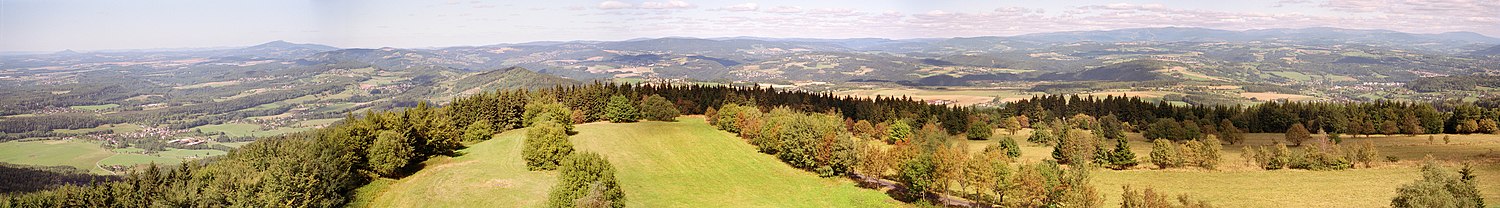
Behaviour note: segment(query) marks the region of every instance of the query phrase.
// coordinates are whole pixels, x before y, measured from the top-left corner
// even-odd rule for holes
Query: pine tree
[[[1119,170],[1128,169],[1137,165],[1136,156],[1131,150],[1128,139],[1122,137],[1117,139],[1116,142],[1115,149],[1108,156],[1109,165],[1112,169]]]

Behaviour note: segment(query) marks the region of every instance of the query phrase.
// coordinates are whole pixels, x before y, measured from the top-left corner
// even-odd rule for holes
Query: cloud
[[[669,0],[666,2],[644,2],[638,7],[644,9],[685,9],[696,8],[696,5],[691,4],[683,1],[677,0]]]
[[[599,9],[607,10],[618,9],[624,9],[631,8],[634,6],[628,3],[617,1],[605,1],[600,3],[597,7]]]
[[[800,13],[804,10],[800,7],[792,6],[776,6],[778,7],[771,8],[766,10],[766,12],[775,13],[781,13],[785,14],[796,13]]]
[[[759,9],[758,4],[754,3],[742,3],[744,4],[740,4],[732,5],[720,8],[720,10],[729,11],[755,11]]]

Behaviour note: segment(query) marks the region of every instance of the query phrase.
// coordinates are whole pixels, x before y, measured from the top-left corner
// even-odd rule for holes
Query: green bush
[[[553,187],[546,204],[547,207],[562,208],[585,207],[624,207],[627,202],[622,188],[615,177],[615,170],[609,162],[600,155],[590,152],[583,152],[569,156],[562,162],[558,177],[558,183]]]
[[[640,107],[641,113],[643,117],[649,120],[660,121],[675,121],[676,117],[681,114],[676,105],[661,96],[652,94],[640,103]]]
[[[619,123],[637,122],[641,116],[639,111],[631,100],[621,95],[615,95],[610,97],[605,109],[605,117],[612,122]]]
[[[410,139],[403,134],[393,131],[387,130],[383,130],[378,133],[374,142],[370,147],[368,151],[368,160],[372,170],[378,174],[389,177],[399,174],[401,169],[410,163],[410,159],[414,156],[414,151]]]
[[[573,111],[563,104],[550,99],[533,99],[533,101],[524,106],[524,111],[522,117],[523,126],[530,127],[534,125],[544,116],[555,123],[562,125],[565,132],[573,132]]]
[[[558,124],[550,120],[550,115],[544,115],[542,120],[534,125],[527,131],[522,152],[523,157],[526,161],[528,170],[551,170],[556,169],[561,161],[575,150],[572,145],[568,140],[566,132],[563,131],[562,125]]]
[[[1422,179],[1402,186],[1397,190],[1397,196],[1392,199],[1390,205],[1397,208],[1420,207],[1486,207],[1479,192],[1477,182],[1471,168],[1467,166],[1457,172],[1450,171],[1438,165],[1429,159],[1422,168]]]
[[[487,121],[482,120],[478,120],[469,125],[465,127],[464,133],[462,136],[462,140],[466,142],[474,142],[486,140],[490,139],[494,133],[493,126]]]

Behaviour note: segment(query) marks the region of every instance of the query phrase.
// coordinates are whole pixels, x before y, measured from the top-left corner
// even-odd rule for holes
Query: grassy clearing
[[[176,164],[187,160],[200,159],[212,156],[227,154],[226,152],[218,150],[197,150],[175,149],[168,149],[167,151],[163,151],[151,154],[118,154],[99,161],[97,162],[102,165],[122,165],[129,166],[141,164]]]
[[[1290,79],[1297,81],[1309,81],[1313,78],[1310,76],[1299,72],[1283,71],[1271,71],[1270,73],[1274,75]]]
[[[75,110],[101,110],[113,108],[121,106],[118,104],[104,104],[102,105],[95,105],[73,106],[68,107]]]
[[[820,178],[811,173],[789,167],[771,156],[756,152],[754,148],[740,139],[706,125],[701,118],[685,117],[679,122],[646,122],[626,124],[595,123],[578,125],[579,134],[570,137],[579,150],[602,153],[614,164],[631,207],[714,207],[728,205],[747,207],[882,207],[895,206],[899,203],[879,191],[859,188],[850,180],[839,178]],[[425,170],[391,183],[379,182],[361,189],[356,200],[361,206],[380,207],[440,207],[459,206],[482,207],[536,207],[543,203],[549,190],[556,182],[556,171],[526,171],[520,155],[524,134],[524,130],[503,133],[488,141],[475,144],[462,151],[463,155],[455,158],[440,158],[429,161]]]
[[[262,137],[273,136],[310,130],[311,128],[304,127],[298,128],[291,128],[285,127],[279,128],[275,128],[268,130],[261,130],[261,126],[257,124],[235,123],[227,123],[229,124],[206,125],[193,128],[204,133],[212,134],[221,132],[228,136],[233,137],[249,136],[256,137]]]
[[[69,134],[84,134],[96,132],[102,132],[108,130],[113,130],[114,133],[127,133],[140,131],[144,128],[140,125],[125,123],[120,124],[107,124],[98,126],[93,128],[81,129],[55,129],[52,131],[56,133]]]
[[[106,173],[106,171],[96,167],[94,163],[115,154],[94,143],[77,141],[49,140],[40,141],[10,142],[0,142],[0,162],[18,164],[52,166],[70,166],[96,173]]]

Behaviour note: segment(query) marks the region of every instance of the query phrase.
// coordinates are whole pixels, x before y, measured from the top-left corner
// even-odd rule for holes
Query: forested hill
[[[579,84],[579,81],[569,79],[547,74],[538,73],[522,67],[509,67],[509,68],[494,70],[471,75],[458,80],[454,88],[455,91],[468,91],[472,90],[483,91],[489,91],[518,88],[525,89],[535,89],[559,86],[569,86]]]

